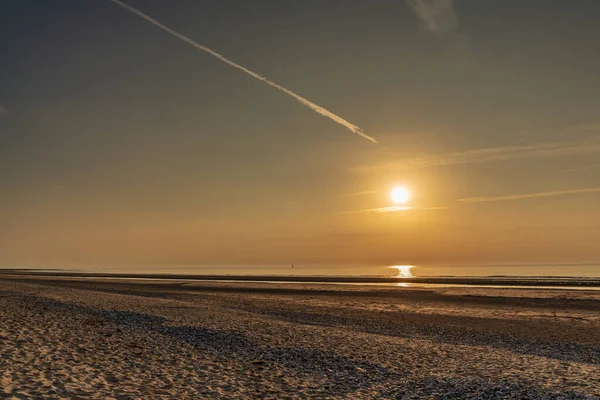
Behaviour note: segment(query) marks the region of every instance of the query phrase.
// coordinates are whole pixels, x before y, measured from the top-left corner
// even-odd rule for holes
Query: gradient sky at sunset
[[[425,8],[432,1],[374,0],[218,0],[126,0],[165,25],[355,124],[380,143],[374,144],[304,106],[291,97],[167,33],[109,1],[53,0],[0,0],[0,266],[179,265],[257,265],[297,263],[312,264],[466,264],[596,262],[600,261],[600,13],[599,0],[461,0],[442,2],[437,14]],[[378,212],[392,205],[388,193],[397,184],[411,189],[410,211]]]

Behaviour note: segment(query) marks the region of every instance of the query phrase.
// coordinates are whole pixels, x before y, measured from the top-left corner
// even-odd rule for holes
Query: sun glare
[[[397,204],[405,204],[409,201],[410,195],[410,193],[406,187],[402,186],[398,186],[398,187],[393,188],[390,194],[391,199]]]
[[[411,271],[413,267],[414,266],[406,265],[399,265],[395,266],[389,267],[396,270],[396,277],[403,278],[409,278],[414,277],[414,276]]]

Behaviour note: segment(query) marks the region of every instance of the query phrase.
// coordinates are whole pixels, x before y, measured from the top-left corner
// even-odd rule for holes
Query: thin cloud
[[[198,49],[208,53],[220,60],[273,87],[293,97],[300,103],[318,113],[343,126],[352,132],[374,143],[378,143],[375,139],[365,133],[362,129],[339,116],[322,107],[279,85],[256,73],[232,61],[211,49],[200,44],[186,36],[171,29],[149,16],[134,8],[118,0],[110,0],[115,4],[136,15],[151,23],[166,32],[172,35]]]
[[[4,108],[4,107],[0,105],[0,115],[8,114],[8,110]]]
[[[467,33],[458,33],[458,18],[454,7],[455,3],[453,0],[406,0],[407,5],[412,9],[419,19],[421,23],[421,29],[443,40],[445,44],[445,51],[447,59],[446,65],[450,68],[469,69],[476,64],[476,60],[473,56],[472,47],[473,42],[471,38]]]
[[[407,0],[407,4],[412,8],[420,20],[423,29],[435,35],[441,35],[453,33],[456,31],[458,22],[454,7],[453,0]]]
[[[376,191],[363,191],[361,192],[347,193],[342,196],[349,197],[356,197],[361,196],[368,195],[376,193]]]
[[[346,214],[369,213],[383,213],[392,212],[409,211],[436,210],[448,209],[448,206],[423,207],[402,206],[390,206],[388,207],[384,207],[368,209],[359,210],[343,211],[336,213],[339,214]]]
[[[493,148],[486,148],[439,155],[432,157],[418,158],[400,161],[393,161],[367,166],[360,166],[352,169],[359,172],[367,172],[375,170],[386,169],[405,166],[424,167],[430,167],[445,166],[461,164],[473,164],[504,161],[510,160],[541,157],[554,157],[587,154],[591,154],[600,152],[600,143],[571,143],[562,142],[558,143],[551,143],[536,145],[516,146],[512,146]]]
[[[593,164],[591,165],[586,165],[578,167],[567,169],[563,171],[565,172],[577,172],[586,171],[594,169],[600,168],[600,164]]]
[[[568,130],[573,131],[600,131],[600,122],[595,122],[597,123],[591,123],[572,126],[568,127]]]
[[[561,143],[549,143],[547,144],[521,146],[512,146],[493,148],[487,148],[448,154],[441,157],[434,157],[414,160],[413,164],[424,166],[436,166],[458,164],[464,164],[481,163],[535,157],[543,157],[573,155],[600,151],[600,144],[583,144]]]
[[[600,192],[600,187],[596,188],[588,188],[569,190],[547,192],[543,192],[524,194],[510,195],[506,196],[490,197],[479,197],[458,199],[457,202],[465,203],[470,204],[474,203],[491,202],[500,201],[517,200],[533,198],[545,197],[549,197],[569,195],[579,194]]]

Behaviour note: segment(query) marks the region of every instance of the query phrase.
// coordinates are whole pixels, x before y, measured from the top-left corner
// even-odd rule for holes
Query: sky
[[[122,0],[167,27],[167,31],[111,0],[0,0],[0,266],[122,266],[278,265],[291,263],[313,265],[406,265],[600,262],[600,81],[596,75],[600,68],[600,1],[506,0],[264,0],[258,1]],[[411,198],[405,209],[391,209],[390,190],[399,184],[410,190]]]

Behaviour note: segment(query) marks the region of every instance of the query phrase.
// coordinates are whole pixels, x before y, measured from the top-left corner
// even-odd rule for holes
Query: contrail
[[[207,52],[220,60],[277,89],[293,97],[302,104],[308,107],[314,111],[345,127],[352,132],[374,143],[378,143],[375,139],[368,135],[359,127],[353,124],[324,108],[281,86],[254,72],[232,61],[207,47],[201,45],[195,41],[167,27],[151,17],[132,7],[118,0],[109,0],[114,3],[144,19],[168,33],[176,37],[198,49]]]
[[[536,158],[551,157],[561,157],[574,155],[595,154],[600,153],[600,143],[596,143],[588,141],[582,141],[581,143],[571,142],[556,142],[544,143],[536,145],[512,146],[499,147],[495,148],[484,148],[453,153],[435,155],[430,157],[410,159],[398,161],[389,161],[372,165],[365,165],[352,168],[353,171],[362,172],[366,172],[397,168],[406,166],[427,167],[447,166],[465,164],[479,164],[493,162],[501,162],[510,160]]]
[[[600,187],[596,188],[589,188],[569,190],[548,192],[544,192],[524,194],[511,195],[495,197],[482,197],[470,198],[458,199],[457,202],[468,203],[474,203],[489,202],[511,200],[516,200],[533,198],[559,196],[575,194],[591,193],[600,192]]]

